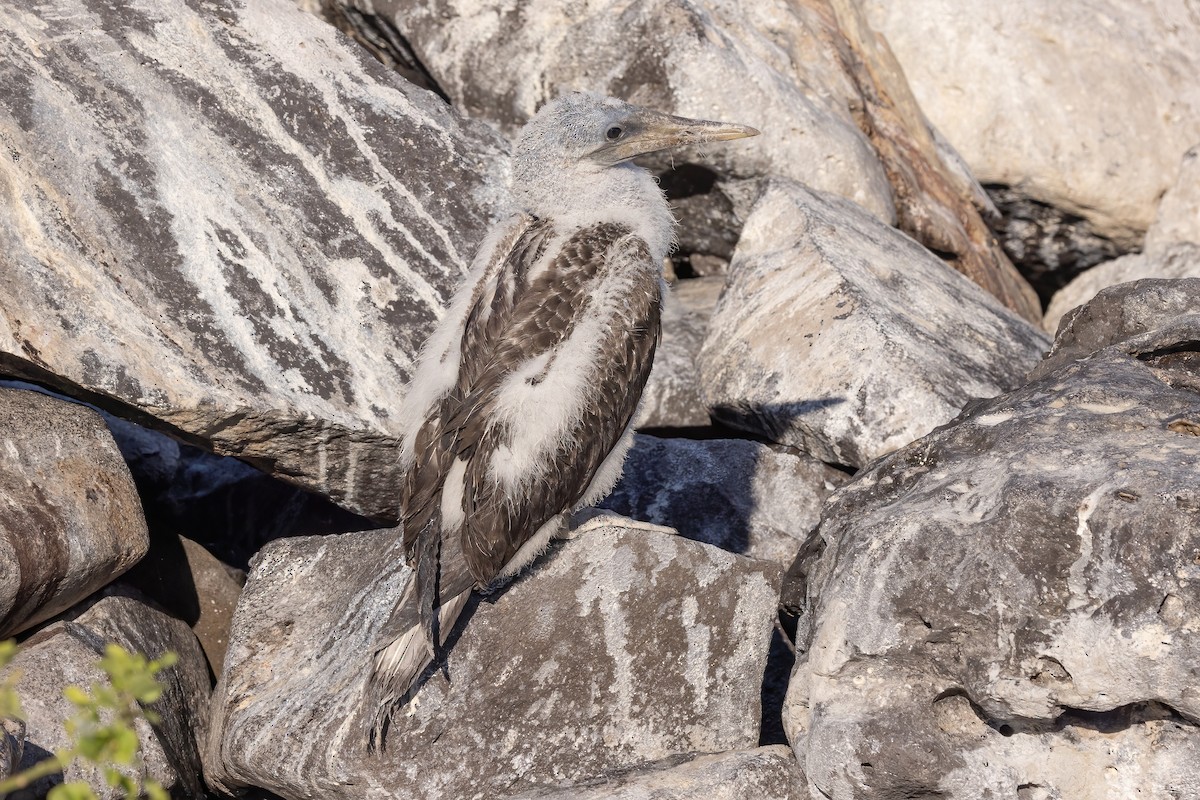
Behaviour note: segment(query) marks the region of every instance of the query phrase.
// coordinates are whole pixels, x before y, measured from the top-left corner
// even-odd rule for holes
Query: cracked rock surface
[[[973,405],[960,419],[865,469],[831,499],[803,570],[806,582],[796,664],[785,710],[785,725],[814,797],[891,798],[903,793],[967,800],[981,796],[1079,798],[1200,796],[1194,765],[1200,757],[1200,614],[1200,351],[1200,314],[1194,307],[1156,313],[1153,298],[1139,304],[1127,295],[1075,321],[1107,320],[1107,331],[1086,336],[1079,330],[1020,390]],[[1165,282],[1147,282],[1143,289],[1162,293]]]

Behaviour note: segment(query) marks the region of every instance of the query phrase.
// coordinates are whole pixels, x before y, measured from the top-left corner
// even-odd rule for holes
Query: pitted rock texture
[[[1103,288],[1142,279],[1200,278],[1200,148],[1193,148],[1184,157],[1175,183],[1162,199],[1154,223],[1146,234],[1144,251],[1101,264],[1081,275],[1054,295],[1047,309],[1043,324],[1047,330],[1054,332],[1065,314],[1089,301]]]
[[[89,687],[107,680],[97,665],[107,642],[115,643],[130,651],[156,657],[169,650],[177,654],[178,662],[157,675],[164,688],[163,696],[154,706],[162,721],[153,727],[140,719],[134,724],[141,742],[144,774],[155,779],[172,792],[172,797],[199,798],[206,797],[200,776],[199,746],[206,736],[210,682],[203,653],[187,625],[142,602],[137,596],[116,594],[74,610],[32,636],[8,668],[21,672],[16,687],[26,714],[27,728],[21,770],[27,769],[70,743],[62,723],[77,711],[62,695],[67,685]],[[33,786],[34,796],[43,797],[52,784],[63,781],[87,781],[102,800],[115,800],[125,794],[107,787],[99,770],[77,760],[56,776],[45,777]]]
[[[260,786],[287,798],[485,798],[548,784],[568,784],[675,754],[753,748],[758,740],[759,692],[778,596],[778,568],[671,535],[601,526],[553,548],[504,593],[470,604],[451,641],[445,676],[437,672],[418,690],[416,703],[393,723],[384,752],[371,758],[365,753],[369,710],[362,708],[363,687],[378,632],[409,576],[393,534],[365,533],[283,540],[265,547],[256,560],[235,617],[224,673],[215,693],[213,733],[205,757],[206,776],[216,787]]]
[[[7,98],[0,111],[0,187],[7,199],[0,211],[0,369],[78,394],[117,413],[150,419],[196,443],[241,457],[372,517],[394,517],[396,412],[419,347],[473,255],[504,185],[505,145],[488,127],[464,122],[435,97],[404,82],[319,20],[283,0],[142,0],[114,5],[73,0],[33,0],[0,7],[0,80]]]
[[[600,505],[622,515],[675,529],[683,536],[751,557],[789,566],[806,537],[819,521],[821,508],[831,492],[846,481],[846,474],[807,456],[755,442],[738,439],[694,440],[637,435],[626,459],[621,481]]]
[[[730,183],[777,174],[846,197],[947,256],[955,266],[1029,320],[1041,317],[1035,295],[1005,256],[983,222],[976,201],[984,195],[974,180],[948,163],[887,45],[879,41],[856,3],[845,0],[768,1],[749,4],[683,0],[645,0],[619,5],[601,3],[569,5],[543,0],[518,6],[494,1],[467,5],[441,0],[333,0],[334,6],[379,16],[397,30],[455,105],[514,132],[540,105],[566,89],[589,89],[687,116],[733,120],[760,128],[763,135],[750,142],[652,160],[714,171],[719,184],[695,210],[720,213],[723,193],[733,196],[731,219],[711,227],[736,234],[744,211]],[[716,253],[689,222],[680,241],[705,253]]]
[[[6,778],[17,770],[22,758],[26,727],[22,721],[5,718],[0,718],[0,780]]]
[[[713,315],[700,357],[703,389],[712,415],[722,422],[802,450],[826,462],[859,467],[914,440],[953,418],[973,398],[994,396],[1017,385],[1049,346],[1049,339],[914,242],[841,199],[823,195],[789,181],[770,182],[747,221],[726,288]]]
[[[1193,0],[1067,0],[1050,4],[1035,0],[966,6],[956,0],[870,0],[864,4],[871,25],[888,39],[924,112],[959,151],[981,182],[1013,186],[1035,198],[1091,220],[1095,231],[1128,247],[1136,245],[1152,221],[1157,198],[1172,184],[1180,156],[1200,140],[1200,29]]]
[[[663,335],[655,354],[653,367],[644,390],[636,421],[637,428],[662,428],[705,427],[711,423],[699,382],[697,359],[711,315],[724,285],[724,278],[711,277],[676,281],[664,298],[662,319]]]
[[[664,762],[624,772],[617,776],[561,789],[540,789],[514,796],[513,800],[669,800],[808,800],[794,756],[786,746],[778,745],[719,754],[669,759]]]
[[[1137,334],[1096,334],[1094,341],[1118,340],[1085,358],[1064,358],[1017,391],[974,406],[963,418],[878,462],[840,490],[827,507],[806,568],[807,606],[797,636],[798,656],[785,710],[785,725],[814,797],[890,798],[903,795],[968,800],[986,796],[1061,798],[1200,798],[1200,701],[1196,666],[1200,661],[1200,351],[1200,313],[1177,315]]]
[[[0,387],[0,639],[15,634],[68,608],[130,568],[146,553],[149,545],[147,527],[134,483],[115,443],[99,415],[90,409],[34,392]]]

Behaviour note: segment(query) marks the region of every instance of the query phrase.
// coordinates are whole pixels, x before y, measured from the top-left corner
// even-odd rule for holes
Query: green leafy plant
[[[77,758],[95,765],[108,785],[123,792],[126,800],[137,800],[143,796],[155,800],[168,800],[168,793],[153,779],[139,780],[141,760],[140,742],[134,725],[139,718],[156,724],[160,717],[149,707],[162,696],[163,687],[155,675],[175,663],[176,655],[168,652],[153,660],[110,643],[98,665],[108,678],[107,684],[94,683],[89,690],[76,686],[67,686],[63,694],[76,710],[75,715],[64,722],[71,745],[23,771],[0,781],[0,798],[31,785],[40,778],[60,772]],[[0,684],[0,717],[22,720],[23,716],[16,688],[20,675],[12,669]],[[98,800],[94,788],[83,781],[58,784],[48,794],[48,800]],[[16,655],[18,647],[11,641],[0,642],[0,669],[4,669]]]

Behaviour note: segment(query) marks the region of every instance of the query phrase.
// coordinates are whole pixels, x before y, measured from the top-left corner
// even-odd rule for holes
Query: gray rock
[[[1031,374],[1031,378],[1040,377],[1111,345],[1118,344],[1143,335],[1151,331],[1174,324],[1179,318],[1200,313],[1200,277],[1172,280],[1147,279],[1113,286],[1102,290],[1089,302],[1072,310],[1063,320],[1051,351]]]
[[[1095,231],[1128,247],[1136,244],[1152,221],[1157,198],[1173,183],[1180,156],[1200,139],[1200,40],[1191,0],[1104,0],[1099,4],[1082,0],[1049,3],[1033,0],[966,7],[956,0],[868,0],[864,5],[871,23],[890,43],[922,108],[984,183],[1015,186],[1032,197],[1090,220]]]
[[[1199,314],[1191,312],[1136,335],[1112,331],[1090,337],[1118,341],[1080,360],[1067,358],[1015,392],[977,405],[963,418],[873,465],[840,490],[827,507],[806,571],[808,604],[797,637],[798,656],[785,711],[788,733],[814,797],[890,798],[899,796],[1064,798],[1200,798],[1200,697],[1195,673],[1200,654],[1200,487]]]
[[[113,642],[128,650],[156,657],[169,650],[178,654],[177,664],[158,674],[165,691],[153,708],[162,718],[153,728],[142,719],[135,724],[142,746],[142,774],[156,780],[178,797],[204,798],[198,747],[206,733],[210,682],[203,653],[187,625],[131,596],[108,596],[86,608],[73,610],[74,619],[64,618],[39,631],[25,643],[9,668],[21,672],[17,687],[26,715],[27,732],[20,769],[27,769],[69,743],[62,722],[73,715],[76,709],[62,696],[67,685],[87,687],[107,681],[97,665],[106,643]],[[87,781],[103,800],[125,796],[106,786],[98,770],[76,761],[62,773],[40,780],[33,788],[34,796],[41,797],[55,782]]]
[[[704,427],[711,424],[700,386],[697,357],[702,346],[709,319],[724,286],[724,277],[677,280],[665,297],[662,317],[663,335],[655,356],[652,370],[644,390],[636,422],[638,428]]]
[[[221,0],[200,10],[181,0],[111,6],[72,0],[36,0],[0,14],[0,82],[7,90],[0,116],[0,178],[7,200],[0,211],[0,361],[8,373],[42,382],[142,421],[149,421],[330,496],[350,510],[382,518],[396,515],[395,439],[402,421],[395,416],[417,350],[472,256],[503,186],[505,144],[486,126],[465,122],[434,96],[397,78],[335,31],[284,0]]]
[[[236,614],[223,676],[215,693],[213,734],[205,755],[206,776],[215,787],[261,786],[287,798],[456,798],[493,797],[547,783],[577,782],[613,770],[692,751],[717,752],[757,745],[760,685],[777,601],[777,568],[670,535],[600,526],[558,546],[504,593],[468,606],[465,626],[452,636],[445,673],[435,673],[418,691],[416,703],[391,726],[386,752],[370,758],[365,752],[369,709],[362,708],[362,693],[377,633],[409,575],[392,534],[376,533],[284,540],[268,545],[257,558]]]
[[[1146,234],[1145,251],[1103,263],[1084,273],[1055,294],[1047,309],[1043,324],[1047,331],[1055,331],[1065,314],[1091,300],[1098,292],[1106,287],[1142,279],[1200,278],[1200,148],[1194,148],[1185,155],[1175,184],[1162,199],[1154,223]]]
[[[1044,335],[905,236],[871,218],[855,206],[788,181],[772,181],[749,217],[732,266],[728,285],[714,313],[701,355],[702,383],[711,414],[720,421],[797,448],[827,462],[858,467],[916,439],[953,418],[971,398],[990,397],[1017,385],[1050,344]]]
[[[1083,273],[1054,295],[1047,309],[1043,324],[1047,331],[1055,331],[1069,312],[1083,305],[1107,287],[1147,279],[1167,279],[1200,278],[1200,243],[1177,243],[1150,251],[1129,255],[1103,263]]]
[[[24,722],[7,718],[0,718],[0,781],[8,777],[16,771],[22,759],[26,728]]]
[[[0,519],[0,638],[9,636],[61,612],[114,579],[138,561],[148,549],[148,534],[137,492],[124,461],[100,416],[86,408],[29,391],[0,387]]]
[[[803,788],[803,778],[797,767],[794,756],[786,746],[775,746],[711,755],[686,756],[632,770],[620,775],[560,789],[540,789],[514,796],[513,800],[665,800],[809,800]]]
[[[622,515],[676,529],[681,535],[753,558],[789,565],[809,532],[817,525],[825,499],[847,479],[845,474],[807,456],[745,440],[693,440],[637,435],[626,461],[622,478],[602,506]]]

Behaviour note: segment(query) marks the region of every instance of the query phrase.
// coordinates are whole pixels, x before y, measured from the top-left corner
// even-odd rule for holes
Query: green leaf
[[[18,650],[15,640],[9,639],[0,641],[0,668],[7,666],[15,656]]]
[[[24,713],[18,697],[15,691],[6,687],[0,686],[0,718],[17,719],[24,719]]]
[[[47,795],[47,800],[99,800],[88,784],[83,782],[72,782],[60,784],[52,788]]]
[[[92,696],[79,686],[72,685],[68,685],[63,692],[65,698],[74,705],[78,707],[88,707],[93,701]]]
[[[139,742],[137,733],[130,727],[113,727],[113,736],[110,757],[116,762],[122,764],[132,764],[138,752]]]
[[[170,797],[163,787],[156,781],[149,779],[144,784],[143,788],[149,800],[170,800]]]

